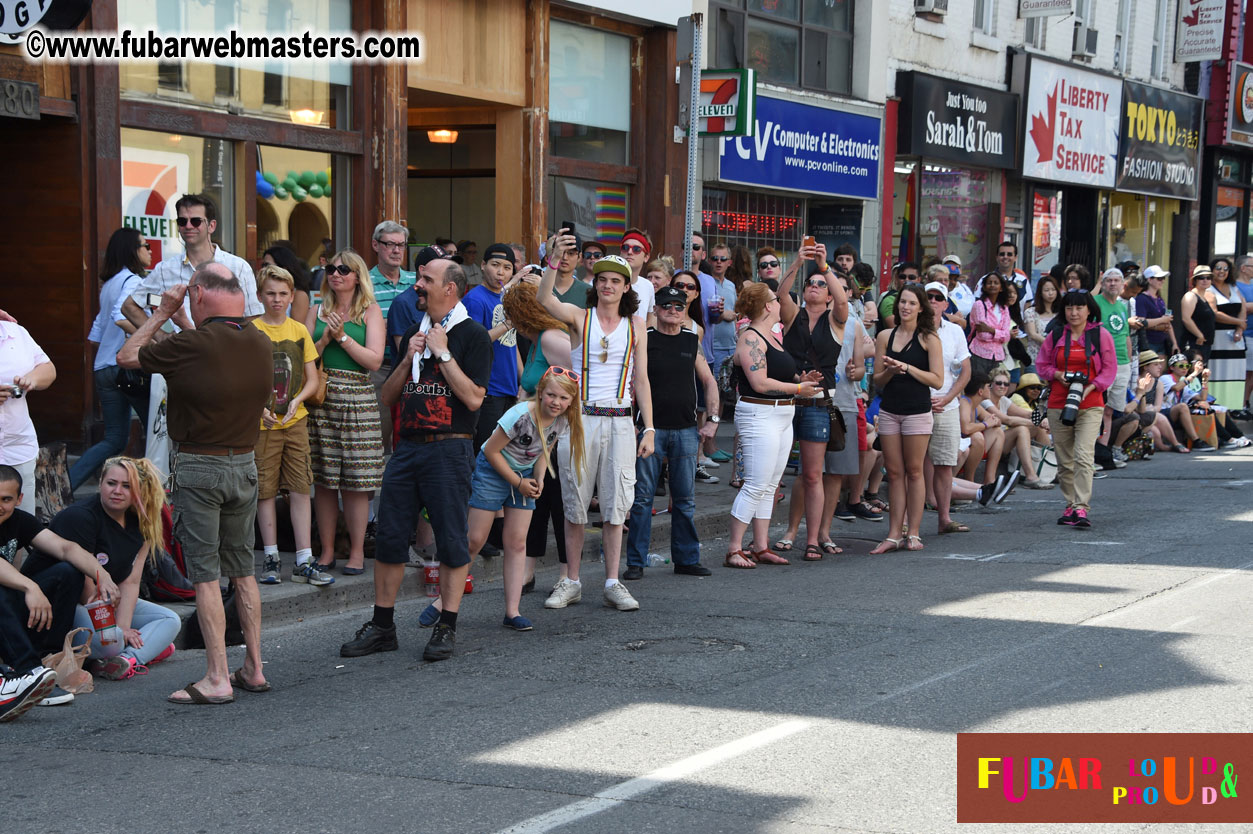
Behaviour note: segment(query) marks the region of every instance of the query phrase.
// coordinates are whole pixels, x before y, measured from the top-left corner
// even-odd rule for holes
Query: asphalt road
[[[1250,731],[1253,712],[1250,617],[1253,454],[1252,450],[1185,458],[1160,454],[1097,483],[1092,531],[1058,528],[1059,493],[1019,490],[1000,508],[962,512],[972,534],[937,537],[932,514],[925,519],[926,551],[873,557],[866,553],[887,524],[845,524],[847,554],[818,563],[735,571],[718,567],[726,541],[703,543],[711,578],[681,577],[656,568],[632,587],[643,609],[623,614],[600,605],[597,565],[586,572],[584,602],[564,611],[544,611],[542,591],[523,599],[536,631],[520,634],[503,630],[500,587],[480,587],[463,608],[456,658],[434,665],[419,660],[428,633],[417,628],[418,601],[401,604],[399,652],[342,660],[337,649],[370,614],[366,608],[265,630],[264,650],[274,691],[218,708],[167,705],[165,695],[202,674],[202,652],[186,652],[127,683],[102,682],[70,707],[37,709],[0,730],[8,829],[15,832],[676,832],[947,832],[969,827],[956,824],[955,733],[987,731]],[[978,830],[1083,831],[1094,826],[1021,826]],[[1101,831],[1143,831],[1150,826],[1114,824]]]

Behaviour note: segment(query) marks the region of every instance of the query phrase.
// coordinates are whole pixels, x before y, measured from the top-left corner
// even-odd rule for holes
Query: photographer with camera
[[[1048,404],[1049,421],[1057,457],[1059,486],[1068,505],[1057,523],[1079,528],[1088,528],[1096,441],[1101,429],[1105,392],[1114,380],[1118,369],[1114,338],[1101,325],[1101,309],[1090,293],[1082,290],[1070,290],[1062,298],[1064,325],[1047,336],[1037,356],[1037,367],[1040,378],[1052,380]]]

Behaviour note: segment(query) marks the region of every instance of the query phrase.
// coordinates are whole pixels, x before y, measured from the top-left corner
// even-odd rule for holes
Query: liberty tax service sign
[[[757,99],[756,120],[752,135],[735,139],[721,138],[719,152],[719,181],[793,191],[876,200],[880,183],[881,119],[874,117],[758,95]]]
[[[1122,110],[1122,80],[1034,58],[1030,63],[1030,81],[1026,97],[1022,171],[1025,178],[1109,188],[1115,184],[1119,146],[1119,132]]]
[[[1178,19],[1175,48],[1175,61],[1182,63],[1222,59],[1227,0],[1179,0]]]

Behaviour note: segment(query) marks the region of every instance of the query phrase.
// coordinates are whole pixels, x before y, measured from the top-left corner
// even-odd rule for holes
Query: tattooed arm
[[[770,378],[767,371],[766,342],[754,329],[746,328],[741,335],[737,348],[737,360],[753,391],[762,397],[787,398],[796,396],[813,397],[820,388],[816,383],[792,380],[782,380]]]

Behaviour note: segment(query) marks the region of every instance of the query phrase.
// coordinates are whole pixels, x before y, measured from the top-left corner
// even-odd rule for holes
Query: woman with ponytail
[[[116,623],[123,636],[122,643],[104,647],[93,637],[91,656],[85,667],[95,675],[112,680],[122,680],[144,672],[146,665],[166,659],[174,653],[173,642],[182,625],[179,616],[167,608],[138,598],[146,560],[155,561],[164,550],[162,511],[166,501],[162,475],[149,459],[115,456],[104,461],[98,495],[89,496],[55,515],[48,528],[96,556],[101,572],[109,575],[121,591],[116,602]],[[74,627],[92,628],[92,620],[85,607],[77,606]],[[95,598],[94,583],[87,581],[82,600]]]

